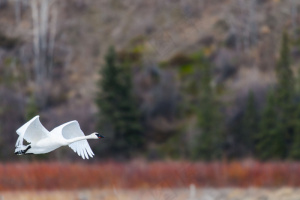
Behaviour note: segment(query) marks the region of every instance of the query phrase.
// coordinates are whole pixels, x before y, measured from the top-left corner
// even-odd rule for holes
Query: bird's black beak
[[[97,134],[98,138],[105,138],[105,137],[97,133],[96,136]]]

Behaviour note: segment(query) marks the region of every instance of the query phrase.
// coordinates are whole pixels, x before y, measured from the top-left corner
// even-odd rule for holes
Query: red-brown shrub
[[[120,163],[111,162],[91,164],[78,163],[74,164],[68,163],[16,163],[0,164],[0,190],[26,190],[57,189],[112,188],[161,188],[184,187],[194,184],[197,186],[222,187],[246,187],[250,186],[265,187],[292,186],[300,186],[300,163],[278,163],[240,162],[223,163],[219,162],[205,163],[175,162],[153,162],[151,163],[134,161],[136,162]]]

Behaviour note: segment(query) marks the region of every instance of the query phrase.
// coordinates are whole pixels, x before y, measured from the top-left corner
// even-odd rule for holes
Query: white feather
[[[19,136],[16,143],[16,147],[20,147],[24,146],[23,143],[24,138],[28,143],[34,144],[38,142],[40,140],[49,137],[49,132],[41,123],[39,119],[39,116],[36,116],[28,122],[22,126],[16,131]]]

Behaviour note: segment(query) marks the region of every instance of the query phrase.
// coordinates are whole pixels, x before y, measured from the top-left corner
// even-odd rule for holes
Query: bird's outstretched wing
[[[72,121],[62,125],[61,133],[64,138],[67,139],[72,139],[77,137],[81,137],[85,136],[83,132],[80,128],[79,123],[76,121]],[[86,139],[85,140],[81,140],[70,144],[69,147],[74,150],[75,154],[76,153],[84,159],[89,159],[89,157],[93,157],[94,155],[94,154],[89,145]]]
[[[39,116],[36,116],[22,126],[16,131],[19,136],[18,140],[17,138],[16,146],[17,148],[23,146],[23,142],[24,138],[27,142],[31,143],[35,143],[40,140],[48,137],[49,132],[41,123],[39,119]]]

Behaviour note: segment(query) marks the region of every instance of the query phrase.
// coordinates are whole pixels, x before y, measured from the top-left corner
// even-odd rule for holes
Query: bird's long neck
[[[69,144],[79,141],[89,139],[95,139],[92,135],[91,133],[91,135],[78,137],[70,139],[67,140]]]

